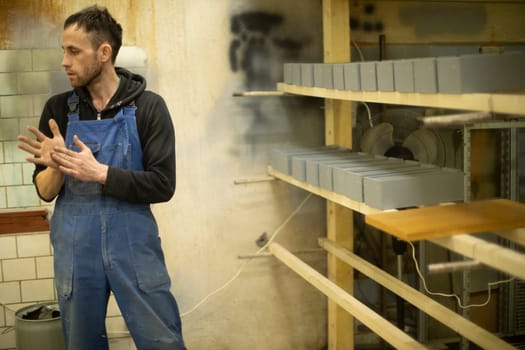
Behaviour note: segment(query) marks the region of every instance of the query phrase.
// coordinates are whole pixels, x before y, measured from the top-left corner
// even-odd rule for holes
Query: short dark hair
[[[64,29],[65,29],[74,24],[84,29],[87,33],[92,34],[92,43],[94,48],[98,48],[103,42],[107,41],[112,48],[112,62],[114,63],[122,43],[122,26],[112,17],[107,8],[95,5],[86,8],[68,17],[64,23]]]

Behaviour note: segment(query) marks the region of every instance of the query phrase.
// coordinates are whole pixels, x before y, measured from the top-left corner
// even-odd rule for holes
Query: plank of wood
[[[372,279],[390,290],[418,308],[450,328],[469,339],[484,349],[515,349],[515,348],[495,335],[470,321],[429,297],[384,271],[349,251],[338,244],[322,237],[319,241],[319,245],[343,261]]]
[[[277,90],[292,94],[333,99],[400,105],[423,106],[473,111],[482,111],[486,112],[512,114],[522,118],[525,114],[525,94],[521,93],[480,93],[458,94],[433,94],[411,93],[380,91],[355,91],[330,89],[315,87],[308,87],[277,83]]]
[[[49,231],[49,223],[47,219],[48,211],[44,209],[40,209],[38,210],[6,211],[0,212],[0,234],[9,234],[33,232]]]
[[[504,272],[512,276],[525,280],[525,254],[516,251],[468,234],[431,238],[430,242],[480,262],[486,265]]]
[[[277,243],[273,243],[268,246],[271,253],[278,259],[304,279],[319,290],[338,305],[361,321],[366,326],[393,346],[399,349],[426,349],[426,347],[418,342],[402,331],[393,324],[362,303],[351,295],[304,262],[296,257],[283,247]],[[353,348],[337,348],[340,349],[354,349]],[[351,333],[348,329],[347,332]]]
[[[505,199],[489,199],[457,204],[432,206],[398,211],[373,214],[366,216],[366,223],[406,241],[413,241],[454,235],[459,234],[498,231],[525,227],[525,204]]]
[[[322,0],[323,18],[323,61],[327,63],[350,62],[350,28],[348,24],[350,19],[350,0]],[[334,144],[345,147],[352,144],[352,129],[351,102],[340,100],[325,100],[325,144]],[[337,304],[329,299],[328,306],[328,346],[330,350],[354,348],[353,320],[351,316]],[[353,246],[353,226],[352,222],[353,214],[351,210],[336,203],[327,201],[327,236],[343,244],[350,250]],[[329,255],[327,259],[327,267],[330,278],[340,286],[351,292],[353,284],[353,274],[351,268]]]

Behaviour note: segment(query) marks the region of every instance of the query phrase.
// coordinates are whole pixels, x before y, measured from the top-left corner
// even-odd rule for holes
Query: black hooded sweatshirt
[[[102,191],[103,195],[111,196],[121,200],[133,203],[154,203],[168,201],[174,194],[176,181],[175,154],[175,138],[173,124],[166,104],[162,97],[150,91],[145,91],[146,83],[145,79],[122,68],[115,68],[120,80],[119,87],[105,109],[99,113],[102,119],[112,118],[122,106],[126,106],[133,102],[136,107],[136,123],[143,154],[144,171],[138,171],[109,167],[107,179]],[[54,118],[59,127],[61,133],[65,138],[67,126],[67,115],[69,111],[67,100],[72,91],[68,91],[51,97],[46,103],[39,124],[39,129],[49,137],[53,137],[48,124],[49,119]],[[88,91],[84,88],[76,88],[75,90],[79,97],[79,120],[96,120],[98,112],[93,105]],[[33,177],[33,182],[38,173],[46,168],[37,164]]]

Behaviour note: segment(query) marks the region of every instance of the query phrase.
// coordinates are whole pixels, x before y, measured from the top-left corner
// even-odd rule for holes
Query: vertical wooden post
[[[323,35],[324,63],[350,62],[350,9],[349,0],[323,0]],[[334,144],[350,148],[352,147],[352,126],[351,101],[332,100],[326,99],[325,104],[325,144]],[[354,349],[353,317],[334,302],[328,300],[328,342],[329,350]],[[353,251],[353,215],[352,210],[327,200],[327,237],[348,249]],[[340,261],[330,253],[328,259],[328,278],[352,295],[353,289],[353,271],[350,266]]]

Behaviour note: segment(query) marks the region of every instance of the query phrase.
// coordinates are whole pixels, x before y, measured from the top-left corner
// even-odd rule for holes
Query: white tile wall
[[[4,151],[5,163],[10,163],[25,164],[25,159],[27,158],[28,154],[24,152],[17,147],[17,142],[15,141],[7,141],[9,142],[4,142]]]
[[[16,310],[32,304],[56,299],[53,276],[53,267],[51,251],[48,233],[32,233],[34,234],[0,235],[0,335],[0,349],[14,349],[15,332],[2,333],[15,325],[15,316]]]
[[[4,141],[11,140],[11,135],[15,134],[18,130],[18,120],[14,118],[4,118],[0,119],[0,141]]]
[[[0,327],[5,327],[6,323],[5,322],[5,312],[3,307],[0,307]],[[1,330],[0,332],[1,334]]]
[[[2,282],[0,285],[0,299],[3,304],[8,304],[19,303],[21,302],[20,283],[18,282]]]
[[[7,187],[7,208],[15,208],[34,207],[39,206],[40,200],[36,194],[34,186],[30,185],[26,185],[22,186],[13,186]]]
[[[26,95],[39,94],[47,94],[50,90],[49,86],[50,81],[50,77],[49,72],[23,72],[17,74],[17,88],[18,94]]]
[[[49,235],[50,234],[44,233],[40,234],[25,234],[16,236],[17,241],[18,255],[20,257],[49,256],[51,253]]]
[[[16,258],[17,256],[16,238],[13,234],[8,236],[0,236],[0,260]]]
[[[23,183],[22,179],[21,166],[20,164],[7,163],[9,164],[0,164],[0,186],[20,185]]]
[[[37,257],[36,260],[36,267],[37,277],[38,279],[49,278],[54,278],[53,257],[51,256],[48,256],[44,257]]]
[[[32,62],[31,51],[29,50],[0,50],[0,72],[7,72],[30,71],[31,69]]]
[[[55,300],[54,283],[52,279],[40,279],[38,280],[33,280],[21,281],[21,290],[22,302],[38,302],[44,300]]]
[[[6,188],[4,188],[0,187],[0,208],[7,208],[7,201]]]
[[[114,316],[112,317],[108,317],[106,320],[106,326],[108,334],[109,337],[113,336],[124,335],[128,333],[128,329],[122,316]]]
[[[63,51],[60,49],[36,49],[32,50],[33,64],[33,71],[45,71],[62,70],[61,64],[63,56]]]
[[[35,166],[32,164],[27,163],[22,165],[23,185],[33,185],[33,183],[32,179]]]
[[[9,329],[3,329],[5,330],[0,329],[0,348],[3,349],[15,349],[16,345],[16,336],[15,332]]]
[[[22,117],[33,116],[33,99],[31,95],[17,95],[15,96],[0,96],[0,117],[4,118],[7,117]],[[16,137],[12,138],[16,140]]]
[[[16,74],[12,73],[0,73],[0,95],[16,95],[17,93],[17,78]]]
[[[117,303],[115,298],[113,294],[111,294],[108,303],[107,315],[110,316],[117,316],[121,314]]]
[[[5,282],[14,281],[36,279],[36,267],[34,258],[24,258],[20,259],[10,259],[2,261],[2,268],[3,278]]]

